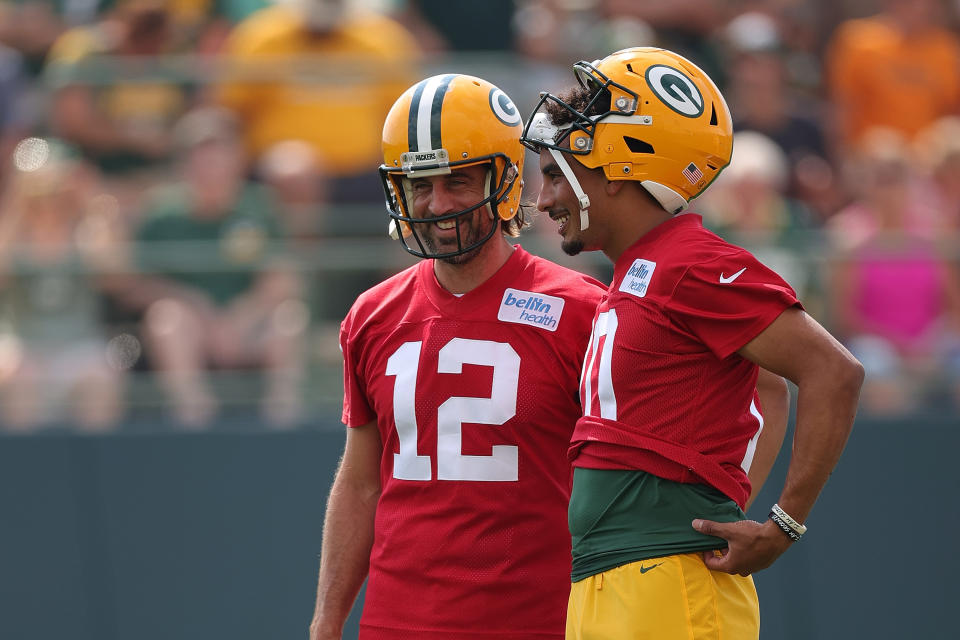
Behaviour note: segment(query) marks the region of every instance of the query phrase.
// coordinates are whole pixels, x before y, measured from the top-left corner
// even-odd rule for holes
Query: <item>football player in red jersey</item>
[[[759,609],[751,574],[768,566],[805,532],[804,521],[841,454],[854,419],[863,372],[861,364],[803,310],[790,286],[746,251],[703,229],[699,215],[682,213],[730,161],[732,139],[731,117],[722,96],[703,71],[679,55],[658,48],[634,48],[617,52],[599,61],[573,65],[579,85],[560,96],[545,93],[524,130],[523,142],[539,153],[543,184],[537,205],[559,224],[562,247],[571,256],[585,250],[602,250],[614,264],[614,279],[597,310],[580,386],[584,416],[578,420],[570,448],[575,472],[568,518],[573,542],[573,584],[568,605],[567,638],[758,638]],[[784,489],[765,523],[748,520],[742,511],[751,492],[750,475],[763,416],[755,388],[759,366],[793,380],[799,391],[794,447]]]
[[[571,471],[566,453],[580,409],[577,387],[593,314],[605,287],[593,279],[530,254],[507,240],[527,223],[520,205],[523,159],[521,115],[504,91],[477,77],[453,74],[430,77],[407,90],[388,113],[383,132],[383,177],[391,232],[411,253],[426,259],[361,294],[342,323],[340,339],[344,360],[344,422],[348,427],[345,451],[328,501],[312,640],[338,638],[363,581],[368,577],[360,628],[360,639],[562,639],[570,569],[570,544],[566,521]]]

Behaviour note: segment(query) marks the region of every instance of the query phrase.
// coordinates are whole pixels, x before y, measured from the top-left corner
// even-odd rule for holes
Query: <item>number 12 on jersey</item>
[[[491,445],[491,455],[463,455],[462,450],[462,423],[501,425],[516,414],[520,366],[520,357],[509,343],[453,338],[439,350],[437,374],[460,374],[464,364],[493,367],[491,397],[450,397],[437,408],[437,479],[442,480],[467,481],[518,481],[518,447],[514,445]],[[393,477],[405,480],[428,481],[432,479],[431,456],[418,454],[418,429],[416,411],[417,378],[423,341],[403,343],[387,360],[386,375],[395,377],[393,397],[394,420],[399,440],[399,452],[394,454]]]

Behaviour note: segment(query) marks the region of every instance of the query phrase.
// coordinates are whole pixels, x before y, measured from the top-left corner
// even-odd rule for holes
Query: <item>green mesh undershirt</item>
[[[727,545],[722,539],[701,534],[692,528],[691,521],[696,518],[727,522],[745,519],[745,515],[735,502],[715,489],[704,484],[685,484],[666,480],[642,471],[575,468],[573,486],[568,516],[573,548],[572,582],[576,582],[585,578],[628,563],[669,555],[723,548]]]

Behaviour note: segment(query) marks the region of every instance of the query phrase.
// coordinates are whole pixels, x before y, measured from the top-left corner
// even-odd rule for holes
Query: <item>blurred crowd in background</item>
[[[859,357],[868,371],[861,411],[882,416],[960,409],[960,0],[488,0],[481,2],[423,0],[0,0],[0,433],[227,428],[238,425],[282,429],[338,421],[340,393],[339,322],[359,292],[414,261],[389,239],[379,176],[381,126],[387,109],[405,88],[427,75],[452,71],[476,74],[502,87],[527,114],[542,90],[559,90],[572,83],[571,64],[629,46],[663,46],[691,58],[718,82],[731,107],[736,131],[732,164],[691,208],[723,237],[747,247],[794,285],[806,307]],[[569,260],[559,252],[555,226],[544,215],[519,242],[533,251],[607,279],[605,260]],[[527,162],[526,199],[535,198],[539,183],[535,162]]]

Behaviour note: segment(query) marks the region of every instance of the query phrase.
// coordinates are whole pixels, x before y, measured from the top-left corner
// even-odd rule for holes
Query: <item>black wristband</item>
[[[767,516],[789,537],[794,541],[799,541],[802,536],[795,531],[773,511]]]

